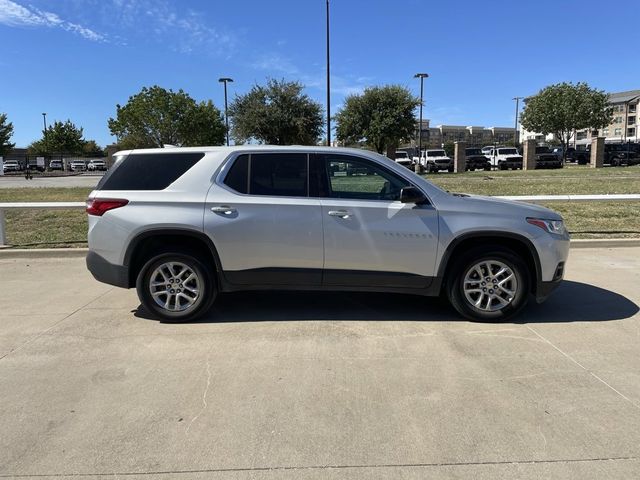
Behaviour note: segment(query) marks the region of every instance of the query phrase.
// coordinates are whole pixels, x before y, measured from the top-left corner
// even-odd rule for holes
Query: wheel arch
[[[442,279],[442,286],[446,285],[447,277],[454,259],[468,249],[483,246],[500,246],[508,248],[512,250],[523,258],[528,268],[530,277],[531,292],[535,295],[538,289],[538,285],[541,281],[542,277],[541,265],[538,253],[534,245],[529,239],[522,235],[510,232],[496,231],[480,231],[463,234],[455,238],[449,243],[442,256],[438,270],[438,278]]]
[[[136,277],[144,264],[152,255],[163,250],[166,245],[175,246],[202,255],[206,261],[210,261],[219,283],[222,269],[219,255],[213,241],[204,233],[190,230],[161,228],[148,230],[140,233],[130,242],[125,253],[123,264],[128,267],[129,287],[134,287],[136,283]]]

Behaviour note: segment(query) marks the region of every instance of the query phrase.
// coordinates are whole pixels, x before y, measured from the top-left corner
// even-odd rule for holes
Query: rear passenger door
[[[226,163],[218,179],[208,193],[204,214],[204,229],[216,245],[226,278],[230,283],[238,285],[284,285],[313,286],[320,285],[323,265],[323,242],[322,221],[320,201],[316,198],[309,198],[308,171],[308,153],[253,153],[239,155]]]

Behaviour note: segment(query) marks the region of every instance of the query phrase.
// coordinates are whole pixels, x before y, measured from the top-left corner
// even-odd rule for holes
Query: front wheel
[[[470,320],[491,321],[504,321],[520,312],[527,302],[529,289],[529,273],[526,265],[521,258],[512,251],[498,246],[491,248],[471,250],[460,259],[454,266],[446,286],[447,295],[453,307],[462,315]]]
[[[148,260],[138,274],[136,285],[138,296],[144,307],[150,312],[164,321],[175,323],[190,321],[207,312],[216,298],[217,291],[212,270],[197,257],[187,253],[161,253]]]

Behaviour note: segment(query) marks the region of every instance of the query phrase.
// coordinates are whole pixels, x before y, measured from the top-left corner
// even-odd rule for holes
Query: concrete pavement
[[[399,295],[306,293],[244,293],[223,296],[209,316],[196,324],[176,325],[158,323],[139,310],[135,292],[112,288],[93,281],[80,258],[0,258],[0,270],[5,286],[0,295],[0,477],[89,478],[100,476],[135,478],[235,479],[486,478],[638,478],[640,474],[640,248],[582,249],[571,252],[565,284],[543,305],[532,304],[514,323],[488,324],[461,321],[444,301]]]

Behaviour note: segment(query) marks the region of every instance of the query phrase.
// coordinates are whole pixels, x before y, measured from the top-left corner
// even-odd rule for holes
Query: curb
[[[595,248],[605,248],[636,247],[640,247],[640,238],[613,238],[609,239],[578,239],[570,241],[570,249]]]
[[[22,249],[0,248],[0,259],[5,258],[76,258],[85,257],[90,249],[87,248],[58,248],[36,249]],[[611,248],[640,247],[640,238],[614,238],[612,239],[581,239],[571,240],[570,245],[570,249],[599,248]]]
[[[17,249],[5,248],[0,250],[0,259],[9,258],[78,258],[85,257],[88,252],[88,248],[57,248],[35,249]]]

